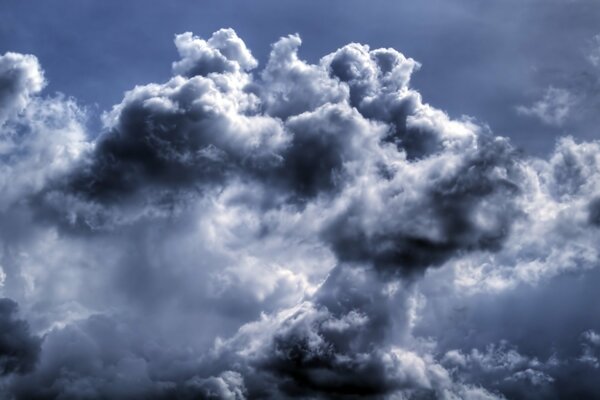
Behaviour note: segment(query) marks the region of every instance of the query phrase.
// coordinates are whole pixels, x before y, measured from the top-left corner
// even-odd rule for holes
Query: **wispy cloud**
[[[536,101],[529,106],[517,106],[517,112],[522,115],[533,117],[548,125],[562,126],[567,121],[577,104],[577,97],[567,90],[550,86],[546,90],[541,99]]]

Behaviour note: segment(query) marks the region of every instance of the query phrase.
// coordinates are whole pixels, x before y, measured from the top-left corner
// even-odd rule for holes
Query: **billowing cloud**
[[[299,56],[301,38],[295,34],[276,41],[263,70],[233,29],[221,29],[206,40],[185,32],[174,39],[181,59],[173,63],[173,76],[165,82],[137,86],[126,93],[121,102],[103,114],[103,132],[86,133],[84,112],[74,99],[40,94],[45,79],[35,57],[10,53],[0,58],[1,100],[0,199],[0,291],[20,304],[25,320],[15,318],[15,302],[4,300],[6,330],[16,333],[3,339],[1,394],[13,399],[183,398],[248,399],[263,398],[477,399],[595,397],[600,391],[592,377],[599,364],[600,325],[594,316],[600,254],[600,143],[562,138],[548,159],[528,156],[469,117],[455,119],[425,102],[409,81],[421,64],[397,51],[351,43],[310,64]],[[552,106],[538,105],[526,113],[567,121],[568,106],[560,102]],[[545,101],[561,99],[562,94],[551,92]]]
[[[200,75],[206,76],[211,73],[233,72],[243,70],[251,70],[257,66],[257,62],[243,42],[232,29],[221,29],[213,34],[210,39],[206,41],[198,37],[194,36],[190,31],[176,36],[175,40],[175,44],[182,60],[173,63],[173,71],[175,74],[189,77]]]
[[[24,196],[43,189],[49,180],[70,170],[78,157],[84,152],[87,145],[83,127],[85,116],[85,112],[78,108],[73,100],[58,96],[51,98],[40,98],[37,94],[45,85],[43,73],[35,56],[7,53],[0,57],[0,189],[3,194],[0,199],[0,210],[4,210],[13,202],[20,200]]]
[[[0,57],[0,124],[2,124],[8,119],[21,112],[29,102],[32,96],[38,93],[45,85],[45,80],[37,59],[35,56],[15,53],[6,53]]]

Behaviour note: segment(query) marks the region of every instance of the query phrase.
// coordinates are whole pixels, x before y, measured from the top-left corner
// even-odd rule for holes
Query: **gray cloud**
[[[32,371],[39,356],[41,344],[41,340],[30,333],[30,331],[27,321],[17,318],[17,305],[14,301],[4,298],[0,300],[0,326],[1,330],[0,339],[0,376],[14,373],[23,374]]]
[[[589,220],[591,224],[596,225],[600,225],[600,199],[596,198],[591,201],[589,205]]]
[[[498,250],[509,233],[511,223],[518,213],[512,203],[519,190],[514,180],[518,174],[512,149],[503,142],[482,137],[479,146],[473,153],[465,156],[453,170],[430,172],[426,166],[419,183],[411,189],[420,191],[403,196],[405,182],[399,176],[386,186],[376,201],[388,205],[378,216],[370,213],[375,208],[368,203],[357,202],[351,203],[346,212],[337,217],[324,235],[331,242],[339,258],[344,261],[371,262],[383,269],[399,269],[407,273],[440,264],[461,251],[486,250]]]
[[[567,90],[553,87],[549,87],[544,94],[542,99],[529,106],[517,106],[517,113],[538,118],[544,123],[550,125],[555,125],[559,126],[564,124],[569,117],[577,103],[576,97]]]
[[[0,291],[19,302],[33,333],[44,336],[42,344],[27,331],[27,323],[14,317],[15,303],[6,301],[7,323],[23,337],[17,359],[4,370],[11,373],[0,384],[1,393],[14,399],[149,398],[326,398],[487,399],[580,396],[595,396],[599,390],[590,378],[598,364],[597,324],[584,305],[593,303],[600,254],[597,233],[600,184],[600,143],[563,138],[548,159],[529,157],[469,118],[454,119],[425,102],[409,82],[419,63],[392,49],[374,49],[353,42],[311,64],[298,57],[300,39],[296,34],[276,41],[263,71],[236,32],[226,28],[204,40],[189,33],[175,36],[180,58],[169,81],[134,87],[104,117],[104,131],[98,135],[85,134],[85,114],[73,99],[44,96],[22,76],[43,76],[33,56],[3,55],[15,68],[0,74],[8,82],[0,164],[2,217],[7,223],[0,228]]]

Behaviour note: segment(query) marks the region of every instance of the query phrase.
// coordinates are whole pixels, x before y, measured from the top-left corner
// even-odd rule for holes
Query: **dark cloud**
[[[1,298],[0,304],[0,375],[6,375],[14,373],[20,374],[24,374],[33,370],[38,360],[41,347],[41,340],[37,337],[31,334],[28,323],[17,316],[18,308],[17,303],[7,298]]]
[[[165,187],[200,186],[205,182],[212,184],[220,182],[232,168],[260,168],[262,164],[278,163],[274,150],[286,140],[280,123],[260,116],[247,116],[236,110],[238,101],[252,101],[251,97],[233,88],[219,88],[213,80],[200,77],[188,79],[175,78],[162,87],[153,85],[138,88],[128,94],[124,102],[113,110],[111,116],[114,120],[110,129],[97,143],[90,165],[72,179],[73,190],[101,200],[106,198],[115,200],[149,186]]]
[[[498,398],[485,390],[452,382],[448,371],[428,356],[424,357],[407,345],[410,341],[409,327],[414,309],[412,302],[413,288],[410,284],[397,286],[381,280],[380,275],[369,269],[340,265],[334,269],[314,297],[289,310],[246,326],[231,339],[220,346],[219,359],[234,359],[227,364],[239,364],[242,355],[242,364],[251,366],[245,373],[249,397],[266,398],[373,398],[388,398],[400,392],[414,399],[439,398],[449,395],[467,399],[485,398],[494,399]]]
[[[421,196],[416,198],[417,204],[405,203],[404,207],[384,208],[378,216],[379,222],[376,226],[366,225],[372,209],[369,203],[355,202],[343,213],[335,219],[325,232],[325,238],[332,243],[333,249],[341,260],[356,262],[371,262],[383,270],[396,270],[406,275],[443,263],[453,256],[467,251],[482,250],[496,251],[500,249],[518,212],[513,202],[518,194],[518,159],[509,145],[504,141],[481,136],[476,150],[463,158],[459,166],[451,172],[436,171],[436,175],[422,176],[425,181]],[[403,188],[391,186],[396,190],[387,190],[379,200],[384,204],[394,205],[394,199]],[[427,225],[427,230],[421,232],[413,227]]]
[[[197,399],[244,399],[246,392],[243,379],[238,373],[227,371],[217,376],[203,378],[194,375],[194,370],[198,368],[198,361],[182,353],[178,363],[174,363],[169,352],[180,351],[174,347],[161,347],[160,343],[149,341],[140,329],[101,315],[96,315],[65,328],[51,331],[45,338],[44,351],[35,373],[22,376],[12,382],[11,390],[16,399],[53,399],[57,398],[76,399],[116,398],[129,399],[141,398],[152,399]]]
[[[391,311],[395,305],[401,309],[406,298],[400,290],[396,296],[387,296],[384,290],[385,285],[372,270],[338,265],[312,299],[255,326],[256,332],[240,332],[231,342],[227,343],[219,357],[237,357],[235,352],[254,341],[259,340],[259,347],[252,349],[243,362],[249,364],[253,372],[246,374],[250,397],[289,397],[314,398],[377,397],[391,393],[401,387],[418,387],[421,383],[412,375],[410,361],[387,353],[390,349],[384,345],[396,318],[403,319],[405,315],[392,316]]]
[[[355,270],[336,267],[316,295],[313,305],[308,304],[282,321],[271,339],[265,352],[260,355],[257,363],[260,367],[282,378],[280,385],[281,390],[291,396],[341,396],[346,395],[369,396],[382,395],[391,391],[398,385],[386,370],[385,353],[380,347],[391,325],[391,317],[385,304],[390,302],[381,292],[381,284],[367,271]]]
[[[589,222],[594,225],[600,226],[600,198],[595,198],[590,202],[589,207]]]
[[[335,189],[341,189],[351,177],[347,167],[353,163],[364,164],[371,161],[369,157],[377,157],[377,143],[382,135],[382,127],[372,123],[363,117],[355,110],[343,105],[326,105],[310,113],[306,113],[290,118],[285,125],[293,136],[290,146],[282,152],[283,164],[275,172],[287,187],[303,198],[311,198],[322,192],[329,192]]]

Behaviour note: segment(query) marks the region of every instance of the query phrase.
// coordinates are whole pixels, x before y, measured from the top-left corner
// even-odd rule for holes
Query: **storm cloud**
[[[221,29],[205,40],[189,32],[174,36],[178,55],[168,81],[136,86],[102,116],[102,132],[92,132],[86,119],[90,112],[65,95],[43,95],[44,75],[36,56],[8,53],[0,57],[0,293],[8,298],[0,301],[0,393],[11,399],[259,399],[266,398],[473,399],[599,397],[600,387],[592,378],[600,365],[600,326],[595,310],[600,244],[600,142],[561,138],[548,158],[530,157],[471,117],[453,118],[426,102],[410,83],[421,64],[396,50],[351,43],[311,63],[302,59],[300,35],[284,36],[274,43],[264,69],[234,29]]]

